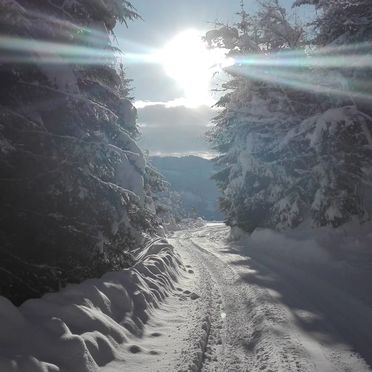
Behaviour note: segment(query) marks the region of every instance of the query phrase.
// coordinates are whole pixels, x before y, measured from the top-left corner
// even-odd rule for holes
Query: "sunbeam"
[[[355,99],[372,100],[372,95],[364,92],[362,87],[366,87],[370,84],[355,76],[353,78],[353,88],[349,87],[349,85],[345,75],[342,87],[340,82],[336,83],[332,78],[332,72],[355,70],[365,71],[372,68],[372,43],[363,43],[361,44],[353,44],[340,47],[334,47],[320,48],[314,51],[306,51],[302,50],[277,52],[269,55],[264,54],[241,56],[235,56],[233,59],[233,65],[229,67],[229,71],[239,75],[248,77],[249,79],[275,83],[293,88],[299,90],[342,97],[347,97],[352,100]],[[316,69],[325,77],[314,81],[312,76],[312,72]]]
[[[66,64],[81,63],[83,62],[88,64],[90,63],[99,64],[103,60],[112,59],[113,51],[109,49],[100,49],[81,45],[65,44],[39,40],[18,38],[6,36],[0,36],[0,49],[1,51],[0,62],[11,63],[31,63],[35,62],[35,56],[37,56],[37,62],[46,64],[61,63]]]
[[[319,51],[318,53],[306,54],[305,52],[285,53],[280,53],[269,56],[257,55],[245,57],[239,57],[233,58],[236,64],[251,66],[279,67],[310,68],[323,68],[327,69],[340,68],[344,69],[367,68],[372,68],[372,54],[362,54],[361,52],[342,54],[338,50],[337,54],[329,50],[328,55],[323,51]]]
[[[358,92],[355,87],[361,87],[366,86],[367,82],[354,80],[353,89],[346,87],[337,87],[334,82],[327,79],[315,82],[311,80],[311,69],[332,70],[360,70],[372,68],[372,43],[353,44],[337,47],[320,48],[314,51],[308,50],[280,51],[269,55],[261,54],[229,57],[222,52],[214,53],[208,52],[200,38],[200,43],[194,43],[201,35],[195,31],[190,31],[180,35],[160,50],[151,49],[141,46],[142,53],[123,53],[117,48],[106,48],[91,46],[87,43],[77,44],[61,43],[42,40],[30,39],[7,36],[0,36],[0,63],[63,65],[73,64],[78,65],[97,65],[116,62],[123,59],[128,65],[139,64],[156,64],[164,66],[168,74],[184,87],[186,97],[196,103],[203,102],[210,102],[208,93],[209,85],[215,71],[219,71],[223,68],[228,68],[236,74],[243,75],[251,79],[282,84],[297,89],[311,92],[371,100],[372,96],[363,92],[363,88]],[[96,33],[98,37],[99,31],[88,31],[87,34]],[[48,20],[52,22],[60,22],[56,19]],[[62,22],[64,26],[71,27],[66,23]]]
[[[291,88],[302,91],[348,98],[352,100],[355,99],[372,100],[372,95],[351,89],[344,85],[342,87],[336,87],[334,82],[327,79],[315,82],[311,82],[311,76],[303,72],[299,73],[283,70],[285,69],[271,69],[269,70],[258,67],[244,68],[236,65],[229,68],[232,73],[247,77],[252,80],[263,81],[269,83],[279,84]],[[358,85],[362,86],[364,82],[360,81]],[[352,84],[356,85],[355,80]]]
[[[87,65],[91,64],[95,65],[99,64],[103,64],[114,61],[121,58],[126,60],[129,63],[161,63],[154,53],[122,53],[119,49],[113,48],[107,48],[91,47],[84,45],[58,43],[32,39],[18,38],[7,36],[0,36],[0,63],[10,63],[27,64],[31,63],[50,64],[80,64]]]

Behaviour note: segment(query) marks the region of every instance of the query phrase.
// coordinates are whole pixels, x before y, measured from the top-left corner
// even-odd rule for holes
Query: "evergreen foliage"
[[[0,165],[1,169],[0,190],[0,293],[18,304],[30,297],[38,296],[50,290],[55,290],[69,282],[78,282],[85,278],[99,275],[108,270],[117,270],[132,263],[130,251],[144,240],[144,232],[151,233],[157,229],[158,219],[148,207],[146,201],[151,195],[147,166],[142,152],[134,141],[138,133],[136,122],[136,110],[130,101],[128,83],[123,68],[116,57],[117,51],[110,42],[110,37],[117,22],[125,23],[140,17],[130,3],[123,0],[63,0],[59,1],[31,0],[0,0],[0,34],[12,41],[29,47],[15,51],[10,48],[2,55],[9,57],[9,62],[3,57],[0,61]],[[46,42],[50,49],[41,51],[39,45]]]
[[[324,50],[306,39],[303,28],[290,21],[285,9],[275,0],[261,3],[261,8],[254,16],[248,15],[243,6],[239,13],[240,21],[235,27],[223,26],[207,33],[205,38],[210,47],[221,47],[228,50],[228,55],[234,58],[235,64],[225,70],[231,78],[224,86],[226,93],[217,104],[222,110],[214,120],[214,126],[209,135],[211,142],[220,155],[216,160],[222,170],[213,177],[222,191],[221,206],[229,225],[238,226],[250,232],[259,227],[268,227],[280,230],[296,227],[309,218],[316,226],[331,225],[336,227],[354,218],[362,221],[369,218],[365,204],[365,186],[370,176],[372,155],[371,138],[372,120],[367,111],[365,100],[356,101],[356,96],[345,82],[357,82],[357,70],[351,80],[348,69],[326,70],[316,66],[313,62]],[[319,33],[316,40],[321,40],[321,33],[331,35],[325,28],[326,19],[314,23]],[[360,96],[360,88],[354,84],[354,91]],[[326,57],[334,57],[334,52],[328,51]],[[281,61],[299,61],[288,65]],[[365,69],[364,74],[370,74],[370,69]],[[327,84],[333,88],[327,90]],[[336,18],[336,11],[331,18]]]

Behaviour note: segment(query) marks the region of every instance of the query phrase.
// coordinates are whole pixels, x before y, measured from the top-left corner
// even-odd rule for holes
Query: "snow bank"
[[[205,226],[207,222],[200,217],[196,218],[185,218],[180,221],[174,229],[175,230],[182,230],[191,229],[200,228]]]
[[[314,239],[310,237],[301,239],[301,242],[294,237],[282,232],[278,232],[268,229],[256,229],[250,236],[247,234],[234,228],[230,235],[230,240],[238,240],[244,243],[248,249],[258,249],[262,252],[279,258],[286,259],[287,262],[295,261],[310,262],[324,262],[328,261],[328,254],[317,243]]]
[[[179,259],[167,241],[160,239],[148,246],[143,253],[138,256],[139,261],[133,268],[117,272],[106,273],[101,279],[90,279],[78,285],[71,285],[56,293],[47,294],[40,299],[27,300],[19,309],[4,297],[0,297],[0,372],[94,372],[115,358],[118,346],[126,341],[129,334],[140,336],[152,310],[173,290],[182,265]]]
[[[278,259],[282,258],[288,262],[325,264],[334,263],[337,258],[344,261],[351,257],[362,257],[371,258],[370,249],[372,245],[372,222],[361,225],[357,222],[351,222],[340,228],[334,229],[330,227],[312,228],[308,226],[301,226],[296,229],[283,232],[277,232],[270,229],[257,229],[250,235],[237,227],[231,228],[229,240],[236,242],[247,250],[260,250],[261,252]]]
[[[163,223],[164,229],[165,229],[165,233],[170,233],[181,230],[197,229],[205,226],[208,223],[203,218],[199,217],[197,218],[184,218],[181,220],[177,222]],[[157,234],[160,236],[162,235]]]

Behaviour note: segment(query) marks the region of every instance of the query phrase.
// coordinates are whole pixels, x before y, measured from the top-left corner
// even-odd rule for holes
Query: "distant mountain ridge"
[[[220,220],[223,218],[221,213],[218,209],[218,201],[219,193],[215,184],[211,177],[215,171],[212,161],[196,156],[175,157],[169,156],[166,157],[154,156],[150,158],[151,162],[159,171],[171,185],[172,188],[181,195],[182,202],[182,206],[188,216],[199,216],[211,220]]]

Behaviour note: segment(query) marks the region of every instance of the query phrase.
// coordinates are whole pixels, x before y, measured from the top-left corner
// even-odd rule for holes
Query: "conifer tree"
[[[150,232],[156,229],[156,217],[147,207],[146,200],[149,190],[144,156],[134,140],[138,133],[136,122],[136,110],[130,101],[128,83],[116,49],[110,41],[115,25],[140,17],[130,3],[124,0],[87,1],[1,0],[0,5],[0,33],[2,37],[2,48],[0,60],[1,85],[0,90],[0,165],[1,169],[0,190],[1,218],[0,239],[0,293],[18,303],[29,297],[39,296],[49,290],[54,290],[68,282],[77,282],[87,277],[97,276],[105,271],[119,269],[131,263],[130,250],[142,242],[145,231]]]
[[[226,70],[232,78],[223,87],[228,91],[217,104],[223,110],[214,120],[215,127],[210,131],[211,142],[220,154],[216,161],[223,169],[214,176],[222,192],[221,205],[229,225],[236,225],[250,232],[257,227],[268,227],[280,230],[295,227],[309,218],[314,226],[330,225],[336,227],[356,218],[361,222],[369,218],[366,202],[371,170],[371,118],[369,113],[371,93],[367,84],[362,85],[363,77],[368,80],[371,70],[368,66],[354,68],[350,66],[331,68],[328,63],[352,50],[356,58],[365,56],[370,29],[361,10],[365,4],[365,12],[369,9],[363,1],[348,2],[315,2],[322,11],[319,20],[314,22],[317,34],[315,44],[305,39],[303,29],[288,21],[285,10],[274,0],[262,3],[259,11],[253,16],[248,15],[243,7],[239,13],[241,21],[234,27],[225,26],[207,33],[206,39],[211,47],[225,47],[234,59],[234,65]],[[341,20],[361,16],[360,30],[346,28],[341,32],[337,16],[340,9],[350,15],[342,14]],[[326,37],[330,37],[328,45],[321,44]],[[362,36],[357,44],[356,35]],[[334,26],[325,24],[334,21]]]
[[[315,188],[310,209],[315,225],[332,225],[336,227],[353,219],[357,219],[362,222],[370,218],[371,208],[367,205],[368,195],[371,191],[370,187],[372,151],[372,119],[371,114],[372,88],[369,82],[372,77],[372,68],[368,65],[360,64],[360,61],[371,56],[370,45],[372,38],[372,5],[369,1],[359,0],[326,1],[297,0],[293,6],[299,6],[303,4],[314,5],[317,10],[317,16],[311,24],[314,28],[315,36],[313,43],[314,51],[311,58],[324,60],[325,71],[314,71],[324,78],[323,82],[333,80],[330,85],[336,88],[326,97],[327,104],[323,108],[319,105],[319,112],[306,120],[288,136],[288,145],[294,142],[301,143],[313,156],[314,162],[309,175],[314,183]],[[327,61],[337,60],[343,61],[345,56],[353,58],[345,61],[344,65],[334,68],[327,66]],[[319,102],[325,95],[318,95]]]
[[[221,206],[230,225],[236,225],[250,232],[260,226],[283,228],[301,223],[302,213],[299,190],[293,186],[297,175],[285,165],[292,156],[281,149],[281,141],[289,130],[313,109],[311,104],[305,105],[309,102],[307,95],[285,87],[270,79],[266,79],[269,68],[264,68],[264,62],[279,52],[287,50],[295,46],[300,47],[303,41],[302,29],[289,23],[284,9],[276,2],[266,2],[255,16],[248,15],[243,6],[239,13],[240,21],[234,28],[225,26],[206,35],[206,39],[211,46],[221,46],[229,50],[228,55],[235,58],[236,63],[226,70],[232,78],[223,86],[229,92],[216,104],[224,110],[214,119],[215,126],[210,132],[210,138],[216,149],[221,154],[216,161],[222,170],[214,176],[222,192]]]

